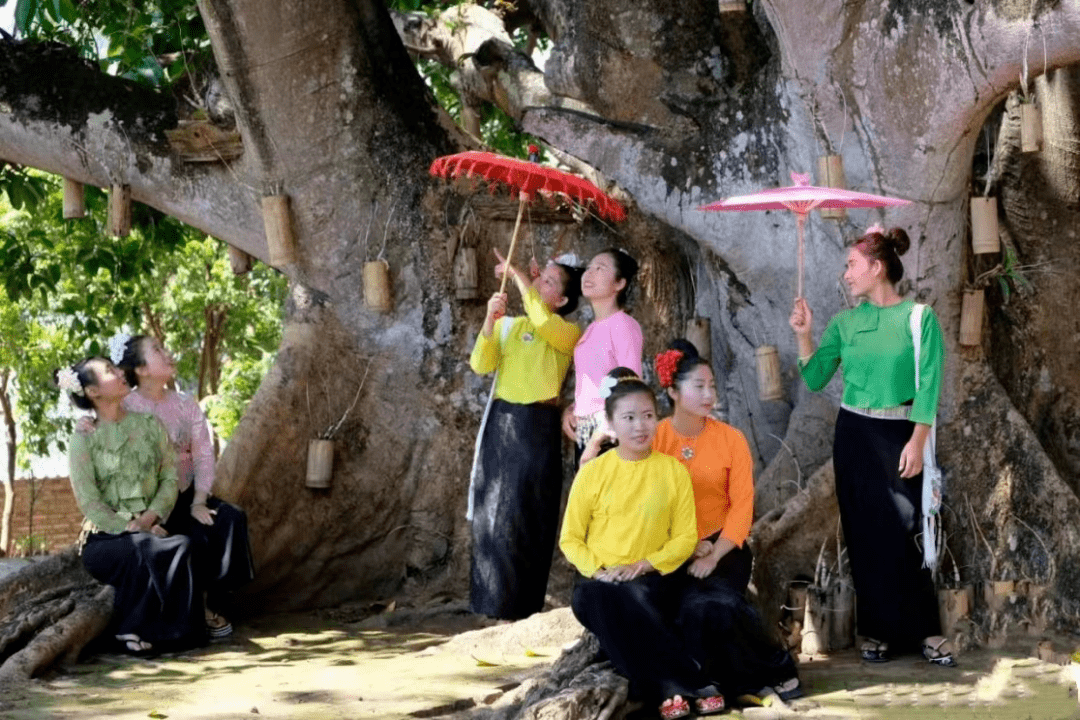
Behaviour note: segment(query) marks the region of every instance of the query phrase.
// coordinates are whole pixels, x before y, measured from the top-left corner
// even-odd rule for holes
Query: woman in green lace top
[[[911,245],[907,233],[898,227],[887,232],[875,225],[849,251],[844,279],[854,296],[865,300],[859,305],[831,318],[816,350],[811,335],[813,314],[803,298],[796,298],[790,322],[799,346],[799,370],[811,391],[821,391],[840,368],[845,386],[836,424],[833,455],[837,498],[856,591],[858,632],[863,636],[862,655],[870,663],[891,660],[890,650],[916,649],[921,641],[924,656],[933,663],[950,667],[956,664],[941,634],[931,570],[924,568],[918,541],[922,502],[921,482],[923,451],[937,411],[943,367],[943,343],[940,325],[929,307],[922,312],[919,363],[920,383],[916,391],[914,344],[910,321],[915,302],[903,299],[894,288],[904,274],[900,257]]]
[[[111,630],[123,647],[131,653],[142,653],[165,646],[174,649],[201,643],[206,638],[201,600],[191,543],[186,535],[170,535],[162,526],[177,498],[177,479],[171,445],[162,424],[151,415],[124,411],[121,401],[130,391],[121,372],[104,358],[91,358],[58,372],[58,382],[77,407],[95,411],[98,428],[92,435],[73,434],[69,447],[69,472],[76,501],[85,516],[82,561],[92,576],[116,589]]]

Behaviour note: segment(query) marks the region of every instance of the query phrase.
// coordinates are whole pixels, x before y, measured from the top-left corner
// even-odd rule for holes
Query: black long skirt
[[[249,541],[247,518],[243,510],[231,504],[214,497],[207,498],[207,508],[216,511],[212,525],[204,525],[191,516],[190,510],[194,496],[194,486],[189,486],[180,495],[164,527],[173,535],[185,535],[191,538],[196,559],[195,567],[200,576],[200,584],[207,592],[206,605],[212,611],[226,613],[230,609],[226,606],[228,594],[240,588],[254,577]]]
[[[158,649],[180,649],[205,644],[207,635],[199,574],[195,570],[192,541],[186,536],[176,534],[162,539],[150,533],[130,532],[115,534],[99,532],[90,534],[82,550],[82,562],[92,577],[115,588],[114,608],[110,630],[113,635],[134,634]]]
[[[480,468],[473,488],[472,546],[470,601],[472,612],[504,619],[524,618],[542,609],[556,538],[562,482],[560,413],[557,406],[545,404],[521,405],[494,399],[481,442]]]
[[[921,528],[921,475],[908,479],[899,478],[899,456],[914,431],[914,423],[904,420],[869,418],[841,408],[836,422],[834,446],[834,464],[838,505],[856,592],[856,620],[859,634],[889,644],[894,651],[916,650],[925,637],[941,633],[932,574],[922,564],[922,555],[918,539]]]
[[[578,577],[571,600],[572,611],[580,623],[596,635],[604,652],[618,671],[629,680],[631,696],[650,704],[657,704],[676,695],[689,699],[713,695],[717,692],[677,631],[669,621],[676,613],[679,595],[685,582],[675,574],[648,573],[628,582],[609,582]]]
[[[678,626],[690,654],[701,666],[706,677],[727,697],[756,693],[763,688],[775,686],[797,676],[797,669],[789,653],[766,631],[761,617],[744,595],[752,570],[752,554],[747,546],[731,550],[721,559],[713,573],[704,578],[696,578],[686,573],[689,563],[678,573],[683,579],[677,614]]]

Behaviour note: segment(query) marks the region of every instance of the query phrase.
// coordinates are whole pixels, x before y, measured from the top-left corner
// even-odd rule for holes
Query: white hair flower
[[[57,384],[61,390],[73,393],[82,396],[84,392],[82,384],[79,379],[77,373],[69,366],[58,371],[57,376]]]
[[[132,336],[122,331],[117,333],[108,340],[109,354],[111,362],[115,365],[119,365],[122,360],[125,353],[127,344]]]
[[[881,234],[885,234],[885,228],[878,223],[876,223],[867,228],[865,234],[868,235],[874,233]]]
[[[551,262],[579,269],[584,265],[576,254],[572,252],[568,252],[555,257]]]
[[[602,380],[599,392],[601,398],[606,399],[611,396],[613,390],[620,380],[609,375]]]

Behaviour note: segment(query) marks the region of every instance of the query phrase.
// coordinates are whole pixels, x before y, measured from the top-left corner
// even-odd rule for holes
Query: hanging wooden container
[[[781,379],[780,363],[777,348],[767,344],[756,349],[758,382],[759,386],[759,398],[763,401],[779,400],[783,395]]]
[[[939,611],[939,616],[942,632],[947,635],[951,633],[953,629],[960,620],[968,618],[973,607],[974,589],[970,586],[964,586],[954,589],[943,589],[938,591]]]
[[[110,188],[108,210],[108,228],[111,235],[118,237],[124,237],[130,234],[132,217],[131,198],[131,189],[129,184],[113,184]]]
[[[697,349],[700,356],[706,360],[711,360],[711,323],[709,318],[701,317],[693,317],[688,320],[686,325],[685,336]]]
[[[318,439],[309,440],[307,460],[306,486],[310,488],[323,489],[329,488],[332,472],[334,444],[332,440]]]
[[[231,271],[236,275],[241,275],[250,271],[252,267],[252,257],[242,250],[229,244],[228,249]]]
[[[86,212],[85,201],[84,185],[79,182],[65,177],[63,180],[63,219],[76,219],[85,217]]]
[[[819,184],[825,187],[842,189],[846,189],[846,180],[844,172],[842,156],[838,155],[827,155],[818,158],[818,172]],[[830,209],[822,207],[819,211],[821,218],[840,220],[846,218],[846,211],[842,208]]]
[[[267,195],[262,198],[262,212],[266,237],[268,245],[270,264],[275,267],[282,267],[297,262],[296,242],[291,220],[289,201],[289,195]]]
[[[479,283],[477,259],[477,250],[473,247],[462,246],[458,248],[454,258],[453,273],[456,297],[461,300],[471,300],[479,297]]]
[[[1033,103],[1022,103],[1020,107],[1021,117],[1021,149],[1024,153],[1041,151],[1043,142],[1043,131],[1041,113],[1039,106]]]
[[[721,14],[728,13],[744,13],[747,8],[745,0],[719,0],[719,10]]]
[[[1000,242],[998,224],[997,201],[996,197],[971,197],[970,202],[973,253],[977,254],[994,253],[1000,251]]]
[[[365,304],[368,308],[387,313],[391,308],[391,294],[388,263],[384,260],[377,260],[365,263],[363,272],[364,294]]]
[[[977,346],[981,344],[981,337],[985,302],[983,289],[965,291],[962,300],[959,343],[964,346]]]

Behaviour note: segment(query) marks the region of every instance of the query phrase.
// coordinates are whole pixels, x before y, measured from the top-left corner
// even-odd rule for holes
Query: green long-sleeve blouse
[[[76,433],[71,437],[69,449],[69,473],[76,501],[80,509],[95,529],[110,533],[122,533],[129,521],[147,510],[153,510],[162,519],[167,518],[177,499],[177,479],[173,451],[164,427],[153,415],[128,411],[118,423],[100,423],[94,432],[88,435]]]
[[[869,302],[839,313],[830,320],[822,336],[820,345],[810,358],[798,360],[800,372],[809,389],[816,392],[824,388],[840,366],[844,380],[843,403],[855,408],[880,409],[895,407],[911,401],[910,419],[915,423],[932,424],[936,414],[940,392],[944,359],[943,337],[937,318],[929,307],[923,312],[920,359],[920,390],[915,391],[914,346],[910,326],[910,317],[915,301],[906,300],[893,306],[879,307]]]

